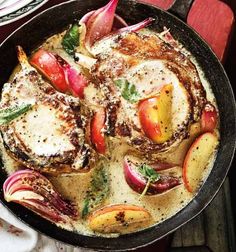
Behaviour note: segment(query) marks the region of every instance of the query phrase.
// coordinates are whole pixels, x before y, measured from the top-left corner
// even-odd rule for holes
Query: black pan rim
[[[26,214],[20,215],[13,211],[11,205],[0,199],[1,203],[13,214],[20,220],[37,231],[52,238],[71,245],[102,250],[110,250],[114,251],[131,250],[138,248],[143,247],[156,241],[179,228],[181,226],[192,219],[197,215],[204,210],[204,209],[213,199],[219,190],[224,181],[233,158],[233,156],[235,149],[235,140],[230,149],[231,153],[226,165],[227,167],[225,170],[224,175],[215,185],[215,190],[205,199],[203,207],[201,204],[203,200],[199,200],[199,196],[201,196],[204,189],[205,182],[203,186],[195,198],[184,208],[172,217],[161,223],[140,231],[130,234],[121,236],[117,238],[106,238],[86,236],[80,234],[72,233],[59,228],[42,218],[25,209]],[[1,43],[0,48],[15,34],[24,27],[28,25],[31,21],[38,18],[48,12],[61,6],[76,2],[76,0],[69,0],[71,1],[64,2],[54,6],[40,13],[25,23],[16,30]],[[176,221],[179,216],[179,220],[169,231],[163,232],[166,233],[153,239],[150,235],[151,231],[155,231],[162,223],[170,223],[170,225],[174,218]],[[57,234],[56,232],[52,233],[46,229],[39,228],[27,222],[27,216],[30,215],[38,221],[44,222],[46,225],[53,226],[53,230],[61,230]],[[233,92],[226,74],[221,64],[215,55],[206,43],[200,38],[205,48],[209,51],[209,50],[217,63],[228,84],[228,90],[232,99],[234,99]],[[153,8],[159,11],[171,16],[179,22],[195,36],[199,37],[200,36],[183,22],[172,15],[152,5],[144,4]],[[131,246],[121,247],[121,240],[126,240],[128,244],[129,239],[135,240],[140,243],[135,246]],[[236,123],[236,114],[235,103],[233,110],[234,118],[234,126]],[[193,207],[191,211],[188,212],[188,216],[183,217],[187,209]],[[146,237],[146,241],[139,240],[140,235]],[[73,240],[74,236],[80,237],[81,238]],[[68,238],[65,236],[70,235],[72,239]],[[64,233],[66,235],[59,235],[60,233]]]

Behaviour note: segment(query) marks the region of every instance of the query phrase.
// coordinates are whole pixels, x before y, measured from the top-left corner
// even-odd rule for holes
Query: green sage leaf
[[[145,164],[140,165],[138,169],[138,171],[142,174],[145,179],[150,180],[151,183],[153,183],[159,180],[160,178],[160,174],[153,169],[153,168],[148,165],[144,163]]]
[[[140,96],[136,89],[135,85],[131,84],[125,79],[118,79],[114,81],[114,82],[118,88],[119,88],[121,92],[121,96],[126,100],[130,101],[131,103],[135,103],[139,100]]]
[[[98,206],[104,202],[104,201],[108,196],[110,191],[109,178],[107,173],[105,169],[101,168],[94,172],[92,179],[90,183],[90,188],[88,192],[87,190],[86,196],[83,203],[82,216],[83,218],[94,208]]]
[[[32,105],[30,104],[23,104],[19,106],[10,107],[5,109],[0,109],[0,125],[8,124],[9,123],[13,120],[30,110],[32,107]]]
[[[148,165],[144,163],[139,166],[138,170],[142,176],[146,179],[147,182],[145,187],[142,193],[139,198],[140,199],[146,194],[149,187],[151,183],[157,182],[160,178],[160,174],[153,169],[153,168]]]
[[[80,26],[78,24],[74,24],[66,33],[63,38],[61,43],[64,49],[68,54],[73,56],[75,52],[75,48],[80,45]]]

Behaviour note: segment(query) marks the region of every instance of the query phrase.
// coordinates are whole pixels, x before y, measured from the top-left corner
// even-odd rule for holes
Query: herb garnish
[[[32,107],[32,105],[30,104],[23,104],[19,106],[10,107],[5,109],[0,109],[0,125],[8,124],[9,123],[13,120],[30,110]]]
[[[134,85],[130,83],[125,79],[118,79],[113,82],[119,87],[119,88],[121,92],[122,97],[126,100],[131,101],[129,102],[134,103],[138,101],[140,97],[140,96],[137,91],[135,85]]]
[[[91,210],[92,209],[100,205],[108,196],[110,191],[109,184],[109,178],[107,173],[105,169],[104,168],[100,168],[100,169],[94,172],[90,185],[90,190],[88,191],[84,200],[84,203],[82,211],[82,217],[84,218]]]
[[[156,172],[153,168],[148,165],[144,163],[139,166],[138,170],[143,176],[147,181],[147,183],[141,195],[140,196],[141,199],[146,193],[150,185],[150,183],[152,183],[157,182],[160,178],[160,174]]]
[[[61,43],[64,49],[68,54],[73,56],[75,52],[75,48],[80,45],[80,26],[78,24],[74,24],[66,33],[63,38]]]

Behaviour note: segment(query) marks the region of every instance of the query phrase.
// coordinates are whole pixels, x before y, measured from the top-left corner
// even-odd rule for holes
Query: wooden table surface
[[[160,252],[165,251],[174,251],[199,252],[203,251],[224,252],[236,252],[234,227],[232,220],[233,218],[231,209],[229,185],[228,180],[227,180],[215,199],[207,209],[199,216],[178,230],[174,235],[173,241],[171,242],[173,236],[169,236],[163,240],[145,248],[137,250],[141,252],[150,251],[156,251]],[[195,0],[187,17],[187,23],[190,25],[207,41],[221,61],[224,62],[226,58],[227,54],[234,22],[234,16],[232,10],[224,2],[217,0]],[[49,7],[61,2],[65,2],[62,0],[49,0],[46,4],[30,15],[22,19],[0,28],[0,43],[13,31],[36,14]],[[160,7],[166,10],[170,7],[174,0],[142,0],[142,2],[146,2]],[[59,250],[70,252],[74,250],[72,247],[63,245],[58,243]]]

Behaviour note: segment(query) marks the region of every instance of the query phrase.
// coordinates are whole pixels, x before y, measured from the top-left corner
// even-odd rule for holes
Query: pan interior
[[[1,170],[2,175],[0,178],[1,187],[0,196],[1,201],[16,215],[23,221],[39,231],[51,237],[72,245],[97,249],[103,249],[112,251],[139,247],[152,242],[162,237],[172,231],[192,218],[202,210],[209,202],[218,190],[225,177],[233,155],[235,143],[235,102],[229,82],[221,65],[207,45],[199,38],[197,34],[180,21],[171,15],[158,9],[145,5],[123,0],[119,3],[118,14],[123,17],[130,23],[136,23],[150,16],[157,18],[154,25],[152,25],[152,29],[159,32],[165,26],[169,28],[176,39],[180,41],[194,56],[204,71],[206,77],[210,83],[217,101],[219,109],[221,125],[221,143],[216,161],[213,170],[199,193],[195,198],[188,206],[171,218],[160,224],[134,234],[130,234],[111,239],[85,236],[57,228],[56,226],[41,218],[33,213],[18,205],[6,203],[3,198],[2,185],[6,177],[4,170]],[[64,30],[76,18],[80,17],[90,10],[95,9],[103,5],[106,1],[71,1],[50,9],[33,19],[14,33],[1,45],[0,72],[0,82],[2,86],[7,81],[10,74],[17,63],[15,51],[15,46],[19,44],[29,53],[39,46],[43,41],[51,35]]]

